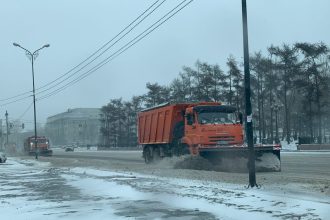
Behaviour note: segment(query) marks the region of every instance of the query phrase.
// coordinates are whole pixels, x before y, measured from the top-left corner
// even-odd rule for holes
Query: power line
[[[30,96],[26,96],[22,98],[17,99],[13,101],[8,102],[0,105],[0,107],[6,106],[11,104],[14,103],[24,100],[31,97],[33,95],[28,95]]]
[[[96,51],[89,56],[77,65],[72,68],[68,71],[52,81],[36,89],[37,90],[43,89],[44,88],[56,82],[64,77],[80,66],[91,58],[98,53],[104,48],[107,46],[119,36],[123,33],[137,21],[144,15],[160,1],[161,0],[157,0],[152,4],[141,14],[129,24],[126,27],[110,40],[103,45]],[[118,40],[113,44],[104,50],[103,52],[90,62],[77,71],[76,73],[78,72],[87,66],[92,62],[94,61],[108,50],[116,43],[119,41],[128,34],[152,13],[163,4],[166,0],[164,0],[158,5],[142,19],[132,28],[128,31]],[[32,91],[28,91],[8,98],[2,99],[1,98],[0,102],[10,100],[27,94],[31,92]],[[28,97],[26,97],[13,101],[14,102],[9,102],[2,105],[3,106],[22,100],[26,98]],[[44,90],[45,91],[40,91],[42,92],[46,91]]]
[[[20,116],[21,117],[15,118],[10,118],[10,117],[8,118],[12,121],[18,121],[22,122],[22,120],[21,120],[31,107],[32,107],[33,103],[32,101],[30,104],[24,111]]]
[[[188,5],[194,0],[190,1],[179,9],[174,13],[159,24],[156,27],[152,28],[154,26],[162,20],[181,5],[188,0],[184,0],[160,19],[144,31],[122,47],[114,53],[105,59],[88,71],[61,87],[38,99],[39,100],[41,100],[47,98],[56,94],[70,86],[73,85],[83,79],[114,59],[118,56],[137,43],[156,29]],[[140,36],[143,35],[142,37]],[[133,41],[136,40],[135,42]]]
[[[28,111],[31,107],[32,107],[33,103],[32,101],[30,104],[26,109],[20,116],[17,120],[21,120]]]
[[[71,78],[82,70],[93,62],[110,49],[117,43],[127,35],[141,23],[149,16],[167,0],[164,0],[158,5],[150,12],[145,16],[136,24],[130,29],[122,36],[109,46],[102,52],[86,64],[76,71],[64,79],[52,86],[46,89],[36,93],[39,94],[40,94],[48,91],[54,88]]]
[[[120,32],[114,37],[95,52],[83,61],[77,65],[69,71],[51,82],[39,88],[38,89],[38,90],[44,88],[53,83],[57,81],[67,75],[75,69],[84,63],[99,52],[113,41],[131,26],[139,19],[156,4],[161,0],[157,0],[140,15]],[[148,17],[166,1],[167,0],[164,0],[159,4],[150,12],[145,16],[136,24],[131,28],[122,36],[109,46],[102,52],[96,57],[81,68],[73,74],[72,75],[82,70],[83,69],[102,55],[116,44],[133,30]],[[43,92],[42,90],[40,93]]]
[[[177,10],[176,9],[185,2],[188,0],[184,0],[174,8],[157,21],[146,29],[146,30],[141,33],[132,40],[126,44],[114,53],[99,63],[91,69],[59,88],[37,99],[37,101],[47,98],[56,94],[60,92],[70,86],[73,85],[83,79],[114,59],[120,55],[134,45],[144,38],[164,23],[171,18],[180,11],[191,3],[194,0],[191,0],[187,3]],[[175,9],[176,11],[168,17],[167,16],[174,11]],[[165,20],[162,19],[166,18]],[[163,20],[162,22],[159,21]],[[155,24],[160,23],[157,25]]]
[[[27,92],[21,93],[14,96],[3,99],[0,99],[0,103],[1,102],[13,99],[27,94],[32,92],[33,91],[29,91]]]
[[[63,86],[45,95],[37,100],[41,100],[54,95],[65,89],[70,86],[78,82],[94,72],[106,64],[111,61],[144,38],[164,23],[184,8],[192,2],[193,0],[190,1],[184,5],[183,6],[168,17],[166,17],[186,1],[188,0],[184,0],[174,8],[171,10],[156,22],[144,31],[122,47],[114,53],[102,61],[86,72],[69,82]],[[58,83],[50,88],[40,92],[39,93],[45,92],[67,80],[63,80],[59,83]],[[7,105],[24,99],[29,97],[31,96],[29,96],[14,101],[12,102],[6,103],[3,105]],[[164,3],[165,0],[163,0],[157,7]],[[149,8],[155,4],[160,0],[158,0],[151,6]],[[154,27],[158,22],[159,24],[155,27]],[[143,13],[140,17],[146,13]],[[161,20],[163,20],[161,23],[159,23]],[[151,14],[152,12],[147,15],[147,16]],[[72,77],[71,75],[70,77],[66,77],[68,78]],[[163,21],[164,18],[167,18],[164,20]],[[78,63],[77,68],[79,65]],[[128,34],[127,32],[126,35]]]

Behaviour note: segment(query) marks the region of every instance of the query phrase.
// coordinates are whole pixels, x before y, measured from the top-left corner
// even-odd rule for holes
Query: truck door
[[[195,133],[196,125],[196,118],[194,112],[191,112],[186,115],[186,121],[185,119],[186,123],[185,123],[186,125],[185,134],[187,135]]]

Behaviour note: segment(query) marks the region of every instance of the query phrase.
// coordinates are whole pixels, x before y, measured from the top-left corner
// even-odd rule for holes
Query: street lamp
[[[249,56],[248,39],[247,16],[246,0],[242,0],[242,9],[243,31],[243,40],[244,62],[244,76],[245,98],[245,105],[246,121],[245,119],[246,125],[246,135],[248,147],[248,154],[249,182],[249,186],[253,187],[258,186],[256,182],[255,165],[255,156],[253,139],[253,135],[252,112],[251,98],[250,77]]]
[[[48,44],[46,44],[40,48],[36,50],[32,53],[28,50],[20,45],[16,43],[13,43],[14,46],[23,49],[28,57],[31,61],[32,67],[32,71],[33,89],[33,95],[34,113],[34,137],[35,151],[35,155],[36,159],[38,159],[38,155],[37,140],[37,135],[36,118],[36,109],[35,94],[35,90],[34,73],[34,61],[38,55],[38,53],[41,49],[51,46]]]

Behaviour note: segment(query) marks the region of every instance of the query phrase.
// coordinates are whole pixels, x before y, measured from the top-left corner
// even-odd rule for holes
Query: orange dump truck
[[[38,153],[38,155],[48,156],[52,156],[53,151],[50,148],[50,146],[49,139],[44,136],[38,136],[36,140],[37,142],[37,149],[35,146],[35,138],[36,137],[32,136],[26,139],[24,143],[24,150],[27,154],[31,155],[35,155],[37,151]]]
[[[223,157],[230,157],[243,156],[247,157],[248,151],[246,144],[244,143],[242,119],[242,114],[237,112],[235,107],[220,104],[221,103],[210,102],[206,103],[199,103],[165,104],[157,106],[141,111],[138,115],[138,141],[143,147],[143,156],[146,163],[165,157],[184,154],[199,155],[212,161],[219,160]],[[255,145],[256,161],[265,153],[269,153],[275,156],[280,162],[280,145]]]

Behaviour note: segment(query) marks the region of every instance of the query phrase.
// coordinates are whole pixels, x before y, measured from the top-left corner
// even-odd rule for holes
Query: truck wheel
[[[156,162],[160,160],[161,160],[160,153],[160,148],[157,146],[153,148],[153,152],[152,157],[153,155],[153,161]]]
[[[189,148],[190,147],[186,144],[181,143],[181,139],[177,141],[175,152],[176,154],[174,155],[179,156],[180,156],[188,154],[190,154]]]
[[[181,149],[182,155],[190,154],[189,145],[185,144],[181,144]]]
[[[180,156],[181,155],[180,148],[181,142],[180,144],[180,139],[174,139],[172,145],[172,155],[176,156]]]
[[[182,148],[181,139],[184,135],[184,122],[182,121],[176,124],[173,131],[172,149],[172,155],[179,156],[183,154],[182,152]]]
[[[146,164],[148,164],[152,162],[153,161],[152,152],[151,153],[152,148],[149,147],[145,147],[143,150],[143,156]]]

